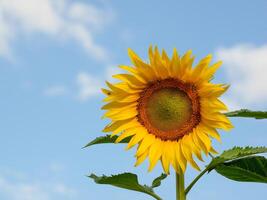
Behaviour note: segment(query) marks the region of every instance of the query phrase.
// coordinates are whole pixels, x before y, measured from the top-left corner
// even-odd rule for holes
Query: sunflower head
[[[112,135],[119,135],[117,142],[119,142],[125,138],[132,137],[126,149],[128,149],[138,144],[136,155],[137,160],[136,165],[141,164],[148,156],[149,160],[149,171],[151,171],[160,159],[164,170],[168,174],[170,165],[174,168],[177,173],[184,173],[188,161],[194,168],[199,169],[194,157],[202,161],[202,151],[206,154],[216,152],[211,145],[211,138],[220,139],[217,129],[221,129],[228,130],[232,128],[231,122],[221,112],[228,109],[218,98],[227,90],[228,86],[223,84],[214,84],[210,82],[214,74],[221,64],[221,61],[210,65],[212,56],[210,55],[201,60],[197,65],[193,67],[193,58],[190,51],[180,57],[175,49],[171,58],[168,57],[164,50],[161,55],[157,48],[149,47],[149,62],[144,62],[131,50],[129,50],[129,55],[134,66],[119,66],[127,72],[112,76],[120,82],[113,84],[107,82],[108,89],[102,89],[106,96],[104,101],[108,103],[102,107],[107,112],[103,115],[112,121],[104,130],[104,132],[112,132]]]

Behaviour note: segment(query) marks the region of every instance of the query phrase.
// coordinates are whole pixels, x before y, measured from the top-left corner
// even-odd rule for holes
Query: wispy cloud
[[[68,93],[68,89],[65,86],[61,85],[55,85],[50,87],[49,87],[44,90],[43,93],[46,96],[63,96],[67,94]]]
[[[122,69],[120,69],[117,65],[113,64],[111,64],[109,65],[105,68],[104,77],[102,78],[112,82],[117,81],[113,78],[111,77],[116,74],[123,73]]]
[[[12,183],[5,179],[1,177],[0,178],[0,188],[5,199],[6,198],[12,200],[37,200],[35,199],[44,200],[48,200],[49,198],[37,185],[33,184],[28,184],[22,183],[24,184],[18,183]]]
[[[9,59],[12,59],[11,52],[10,41],[13,39],[14,35],[11,27],[7,25],[4,18],[1,14],[1,6],[0,7],[0,25],[1,23],[0,30],[0,55],[5,57]],[[1,5],[1,2],[0,4]]]
[[[46,36],[53,37],[59,40],[65,39],[66,40],[76,40],[94,59],[104,60],[108,59],[108,55],[106,49],[95,41],[94,35],[95,31],[98,31],[107,25],[112,19],[114,15],[112,11],[108,8],[100,8],[88,3],[66,0],[0,0],[0,55],[8,58],[12,58],[12,43],[17,39],[25,35],[40,33]]]
[[[57,162],[52,162],[48,167],[49,170],[54,173],[61,173],[65,170],[65,166],[61,163]]]
[[[12,181],[5,177],[1,176],[0,177],[0,188],[1,192],[0,197],[11,200],[38,200],[69,199],[73,199],[76,195],[76,191],[73,189],[69,187],[64,184],[60,183],[55,184],[55,183],[32,182],[20,181]]]
[[[112,75],[117,74],[121,72],[121,69],[116,65],[115,64],[113,65],[110,64],[105,68],[103,74],[102,72],[102,76],[97,76],[86,72],[82,72],[78,74],[76,78],[76,82],[78,87],[78,99],[81,101],[85,101],[93,97],[95,97],[101,94],[101,88],[104,87],[105,87],[105,80],[107,80],[112,82],[116,81],[112,78]]]
[[[73,97],[82,102],[86,101],[92,98],[99,96],[101,93],[101,88],[105,87],[105,80],[112,82],[117,81],[111,76],[115,74],[121,73],[121,69],[119,68],[115,65],[108,65],[99,76],[88,72],[83,71],[77,74],[75,78],[76,87],[75,85],[75,87],[68,85],[68,86],[63,84],[59,85],[52,85],[48,87],[43,90],[43,94],[44,96],[53,97],[66,96]]]
[[[0,177],[0,199],[17,200],[58,200],[62,199],[66,200],[71,199],[76,199],[78,194],[76,188],[69,187],[69,186],[62,182],[53,180],[37,179],[33,177],[23,173],[17,171],[13,171],[9,169],[8,172],[1,170]],[[51,174],[57,174],[62,172],[56,171]]]
[[[78,88],[78,99],[82,101],[88,100],[90,98],[96,96],[100,94],[101,86],[101,79],[90,74],[85,72],[82,72],[77,75],[76,80]]]
[[[223,60],[224,64],[224,68],[228,79],[231,84],[231,88],[227,97],[226,98],[234,105],[241,107],[247,106],[255,108],[262,108],[262,105],[266,107],[267,97],[267,81],[266,77],[267,71],[267,45],[259,46],[247,45],[241,44],[228,48],[221,48],[216,51],[216,54],[219,59]]]

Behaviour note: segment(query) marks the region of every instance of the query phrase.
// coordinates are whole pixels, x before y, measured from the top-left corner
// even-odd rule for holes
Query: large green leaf
[[[158,177],[155,185],[152,184],[152,186],[143,185],[139,184],[138,179],[136,174],[128,173],[122,173],[124,174],[120,174],[111,176],[106,176],[104,175],[99,177],[94,174],[91,174],[89,177],[93,179],[96,183],[101,184],[106,184],[111,185],[117,187],[126,189],[140,192],[145,193],[153,197],[158,200],[162,200],[161,199],[158,195],[154,193],[153,188],[154,187],[156,187],[160,185],[160,181],[163,180],[163,176]],[[154,182],[156,180],[155,178]]]
[[[109,135],[104,135],[106,136],[101,136],[96,138],[84,146],[83,148],[85,148],[93,145],[107,143],[115,143],[115,142],[118,137],[117,135],[116,137],[116,135],[112,137]],[[131,137],[128,137],[124,139],[119,143],[128,143],[130,141]]]
[[[226,113],[225,114],[226,116],[231,117],[245,117],[249,118],[262,119],[266,119],[267,117],[267,112],[265,111],[253,111],[246,109],[242,109],[240,110],[234,111]]]
[[[255,156],[251,157],[248,157],[236,160],[222,164],[218,165],[215,169],[218,173],[232,180],[244,182],[254,182],[267,183],[267,160],[265,157],[261,156]]]
[[[222,176],[224,172],[225,176],[226,176],[227,172],[229,175],[229,177],[231,173],[235,173],[232,171],[235,170],[236,175],[238,172],[236,171],[245,170],[243,169],[237,168],[237,166],[236,165],[234,169],[230,169],[234,167],[232,166],[226,166],[230,163],[234,163],[237,162],[241,159],[244,159],[249,156],[261,153],[266,153],[267,151],[267,147],[244,147],[246,148],[240,147],[235,147],[233,148],[225,151],[220,155],[212,159],[212,160],[209,164],[189,185],[186,189],[185,192],[187,194],[202,176],[208,172],[213,171],[211,170],[216,169],[219,174],[221,172]],[[249,167],[250,170],[253,171],[252,167]],[[245,162],[242,164],[245,165]],[[245,171],[242,171],[243,175],[244,174],[243,172]],[[224,171],[221,170],[225,169],[224,170]],[[242,179],[245,180],[245,179],[246,178]],[[265,167],[266,169],[266,164]]]
[[[267,147],[234,147],[234,148],[224,151],[222,154],[214,158],[208,166],[209,171],[215,168],[217,165],[222,164],[226,162],[252,155],[262,153],[266,153],[267,151]]]

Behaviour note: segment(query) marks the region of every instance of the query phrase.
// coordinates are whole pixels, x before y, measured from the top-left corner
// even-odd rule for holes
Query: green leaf
[[[106,136],[101,136],[96,138],[87,144],[82,148],[84,148],[94,145],[98,144],[111,143],[115,143],[115,142],[118,137],[117,135],[116,137],[116,135],[112,137],[109,135],[104,135]],[[128,143],[130,141],[131,137],[128,137],[124,139],[119,143]]]
[[[161,199],[158,195],[154,193],[153,188],[145,185],[140,185],[136,174],[128,173],[124,173],[122,174],[114,175],[110,176],[106,176],[104,175],[99,177],[94,174],[91,174],[89,177],[93,179],[97,184],[106,184],[121,188],[122,188],[139,192],[145,193],[153,197],[158,200],[162,200]]]
[[[233,148],[225,151],[219,156],[215,157],[207,167],[209,170],[210,171],[216,167],[216,166],[225,162],[230,161],[252,155],[262,153],[266,153],[267,151],[267,147],[244,147],[246,148],[240,147],[235,147]]]
[[[153,188],[157,187],[161,185],[161,181],[165,179],[167,176],[167,174],[162,173],[161,175],[153,180],[151,188],[152,187]]]
[[[265,111],[251,111],[247,109],[242,109],[240,110],[239,110],[231,112],[225,113],[226,116],[231,117],[245,117],[249,118],[262,119],[266,119],[267,117],[267,112]]]
[[[230,173],[230,166],[226,168],[228,163],[234,162],[249,156],[256,154],[262,153],[266,153],[267,151],[267,147],[244,147],[246,148],[240,147],[235,147],[233,148],[225,151],[220,155],[212,159],[212,160],[209,164],[189,185],[186,189],[185,192],[187,194],[202,176],[208,172],[212,171],[214,169],[219,170],[216,172],[223,174],[224,173],[226,177],[227,172]],[[221,171],[224,166],[224,172]],[[235,168],[235,170],[241,170],[236,168]]]
[[[255,156],[251,157],[248,157],[232,161],[227,163],[221,164],[214,169],[220,174],[232,180],[244,182],[252,182],[267,183],[267,160],[265,157],[261,156]]]

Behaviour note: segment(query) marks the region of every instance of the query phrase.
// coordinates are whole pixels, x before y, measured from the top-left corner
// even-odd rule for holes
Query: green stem
[[[176,173],[176,200],[186,200],[185,190],[184,175],[181,171],[180,174]]]
[[[162,200],[157,194],[153,193],[146,193],[148,194],[155,198],[157,200]]]
[[[207,168],[201,172],[190,184],[186,189],[185,192],[185,194],[189,194],[188,193],[198,180],[210,169],[208,168]]]

